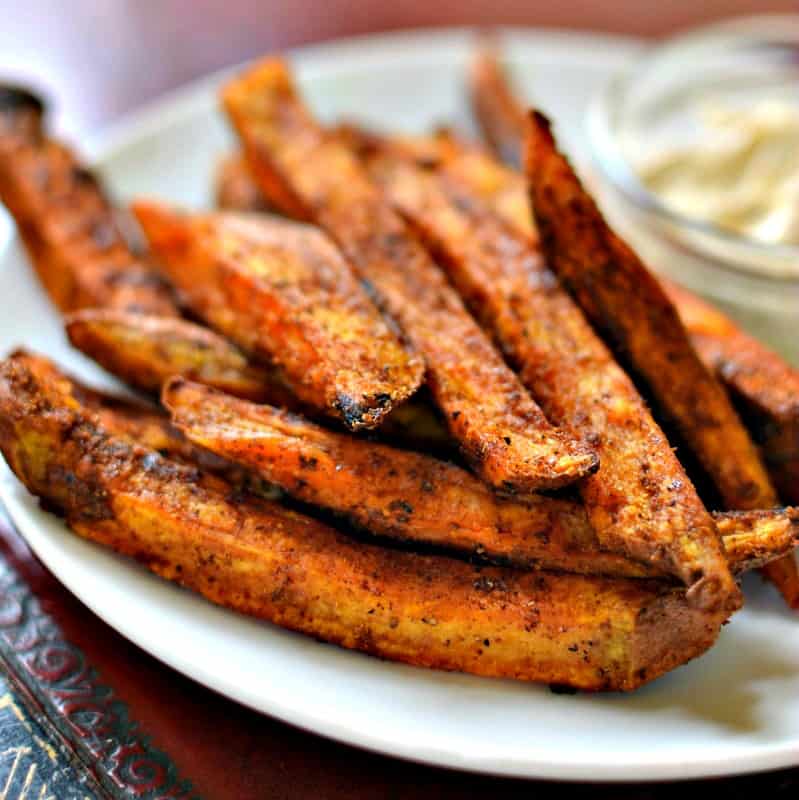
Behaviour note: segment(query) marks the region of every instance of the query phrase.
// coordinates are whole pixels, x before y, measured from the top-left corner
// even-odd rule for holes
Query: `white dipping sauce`
[[[667,206],[684,215],[705,221],[763,243],[799,245],[799,107],[769,99],[745,108],[709,107],[701,113],[702,137],[694,143],[662,151],[638,165],[641,179]]]

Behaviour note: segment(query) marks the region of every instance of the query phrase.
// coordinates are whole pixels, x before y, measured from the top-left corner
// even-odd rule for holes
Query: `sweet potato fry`
[[[495,43],[484,39],[472,60],[468,81],[471,106],[484,137],[501,160],[517,168],[522,166],[522,147],[526,116],[524,108],[517,100],[504,70],[498,59]]]
[[[213,602],[340,645],[411,664],[492,676],[559,683],[590,690],[632,690],[705,651],[715,640],[726,614],[701,612],[685,603],[682,590],[657,581],[622,580],[476,566],[442,556],[424,556],[361,543],[274,503],[243,497],[230,501],[230,485],[108,434],[73,400],[66,399],[12,360],[0,366],[0,449],[22,483],[62,513],[75,533],[133,558],[157,574],[199,592]]]
[[[217,167],[215,196],[217,206],[222,209],[241,212],[268,212],[272,210],[252,177],[246,160],[241,153],[232,153],[221,161]]]
[[[301,402],[339,419],[352,430],[377,427],[392,408],[407,399],[421,384],[424,374],[423,359],[407,351],[367,295],[351,269],[330,240],[317,229],[267,215],[246,215],[230,213],[189,214],[152,202],[136,202],[133,208],[153,251],[168,276],[194,312],[257,359],[277,366]]]
[[[68,315],[66,322],[66,330],[71,343],[110,372],[135,387],[150,393],[158,393],[166,380],[173,375],[184,375],[237,396],[255,400],[269,400],[279,406],[290,394],[269,370],[251,365],[239,350],[212,331],[181,319],[128,313],[111,309],[87,309]]]
[[[148,264],[133,255],[118,229],[113,211],[98,181],[67,147],[45,136],[31,120],[30,104],[23,93],[15,103],[13,90],[5,89],[0,95],[0,136],[0,198],[16,221],[19,232],[41,281],[56,306],[63,311],[98,306],[163,315],[178,314],[168,288]],[[18,114],[29,121],[13,122]]]
[[[526,161],[531,200],[547,261],[593,323],[646,384],[657,404],[677,429],[717,487],[727,507],[738,509],[774,506],[778,500],[757,451],[720,384],[700,360],[675,309],[658,282],[631,249],[611,231],[564,156],[558,152],[546,117],[534,111],[530,116]]]
[[[681,291],[678,296],[667,283],[665,288],[690,334],[692,343],[704,363],[724,383],[743,414],[748,428],[762,445],[769,476],[785,501],[796,502],[792,487],[799,486],[799,429],[783,419],[775,426],[769,424],[773,411],[767,411],[764,415],[751,413],[763,400],[744,399],[747,392],[761,392],[747,381],[740,380],[736,376],[749,373],[752,368],[752,359],[744,354],[760,350],[761,346],[752,340],[735,348],[711,341],[729,327],[717,319],[714,324],[695,330],[693,324],[701,310],[689,292]],[[449,141],[447,149],[442,151],[450,173],[455,173],[487,202],[512,226],[523,232],[535,231],[522,180],[515,172],[498,166],[474,148],[466,148],[454,141]],[[770,565],[763,571],[778,587],[790,605],[795,606],[799,595],[799,570],[793,557],[789,556],[783,562]],[[785,383],[771,353],[754,356],[756,361],[762,360],[778,383],[770,382],[771,386]],[[502,121],[487,119],[483,128],[517,118],[521,105],[517,100],[514,115],[503,115]],[[484,105],[476,116],[500,113],[494,108]],[[505,82],[501,92],[507,98],[513,98],[511,87]],[[723,349],[727,366],[721,368],[716,355]],[[772,405],[782,406],[782,399],[774,397]],[[495,70],[494,75],[503,80],[502,72]],[[523,130],[518,130],[519,140],[523,139]]]
[[[627,245],[612,232],[564,158],[556,150],[547,120],[536,112],[530,116],[530,134],[527,147],[527,172],[536,219],[548,261],[597,327],[611,340],[646,384],[665,415],[671,420],[715,484],[727,508],[744,509],[777,505],[777,495],[758,452],[722,388],[705,364],[700,361],[676,310],[659,283]],[[791,608],[799,605],[799,567],[792,556],[764,567],[764,573],[775,583]]]
[[[783,501],[799,503],[799,370],[786,363],[781,357],[747,334],[722,312],[682,287],[661,279],[664,288],[676,306],[684,324],[691,335],[693,344],[706,364],[713,369],[726,386],[748,427],[762,449],[768,471]]]
[[[467,189],[442,173],[423,169],[411,162],[386,152],[370,159],[371,172],[399,210],[413,223],[472,310],[497,341],[549,418],[576,437],[594,440],[600,459],[600,471],[582,481],[580,490],[598,537],[605,548],[653,564],[681,578],[689,586],[700,580],[701,603],[724,602],[725,595],[738,592],[724,561],[721,543],[710,518],[670,446],[632,384],[544,264],[529,239],[507,226]]]
[[[468,472],[452,464],[427,456],[331,432],[295,415],[266,406],[244,402],[182,379],[173,379],[163,390],[163,402],[172,412],[175,425],[196,445],[252,470],[300,500],[341,514],[360,528],[383,536],[445,547],[488,560],[527,568],[540,567],[584,574],[630,577],[669,576],[653,566],[602,551],[583,507],[575,502],[537,495],[520,500],[498,497]],[[736,572],[787,553],[799,539],[799,510],[784,510],[718,515],[717,520],[733,547],[731,567]]]
[[[596,454],[552,427],[464,307],[426,251],[393,210],[347,147],[320,129],[295,92],[284,63],[268,59],[224,87],[223,102],[243,143],[252,171],[266,197],[286,213],[316,222],[335,239],[361,276],[373,287],[377,298],[426,360],[431,391],[453,434],[476,469],[492,485],[522,491],[562,486],[597,469]]]
[[[661,278],[662,285],[676,307],[697,351],[704,362],[726,386],[734,403],[760,446],[769,475],[780,497],[787,502],[799,502],[799,371],[787,364],[775,353],[747,334],[723,313],[690,292]],[[779,589],[789,606],[799,609],[799,568],[793,555],[768,565],[762,571]]]
[[[220,475],[236,486],[255,488],[262,494],[268,490],[261,479],[253,480],[253,476],[237,465],[193,444],[174,426],[161,408],[129,398],[105,393],[87,386],[73,377],[61,371],[55,364],[45,357],[22,350],[18,350],[7,358],[28,370],[38,381],[47,383],[55,390],[79,403],[87,412],[95,415],[100,425],[112,435],[124,437],[150,450],[154,450],[171,459],[198,466],[204,470]]]

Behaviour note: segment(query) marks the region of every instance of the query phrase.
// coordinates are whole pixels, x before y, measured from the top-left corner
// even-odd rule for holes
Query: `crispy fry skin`
[[[148,450],[152,450],[172,460],[193,466],[221,477],[238,490],[245,490],[267,499],[274,499],[281,494],[279,489],[253,473],[194,444],[172,425],[169,418],[162,408],[128,398],[102,392],[88,386],[61,371],[50,360],[20,349],[9,357],[29,370],[39,380],[50,384],[79,403],[81,407],[95,416],[100,426],[111,435],[124,438]],[[766,552],[778,544],[774,536],[768,544],[760,534],[744,538],[741,548],[755,555]]]
[[[63,311],[99,306],[164,315],[178,314],[170,292],[150,266],[133,255],[119,232],[112,209],[97,180],[67,147],[42,135],[31,122],[16,125],[8,119],[19,113],[30,114],[27,106],[0,101],[0,198],[14,218],[40,280],[53,301]]]
[[[596,531],[605,548],[651,563],[681,578],[688,586],[703,580],[702,602],[717,603],[737,591],[725,563],[720,542],[712,522],[664,436],[652,418],[633,385],[591,329],[576,306],[545,267],[530,241],[503,223],[465,187],[439,173],[423,169],[405,159],[385,153],[370,160],[372,172],[398,208],[419,230],[476,316],[490,330],[550,419],[577,437],[594,440],[600,459],[600,470],[583,481],[579,487]]]
[[[236,486],[257,487],[261,493],[265,485],[261,481],[254,482],[243,469],[193,444],[172,424],[163,409],[132,399],[102,392],[88,386],[61,371],[55,364],[45,357],[22,350],[18,350],[7,358],[21,365],[35,376],[38,381],[47,383],[61,393],[72,398],[88,411],[96,415],[100,425],[112,435],[125,437],[150,450],[154,450],[171,459],[194,465],[222,476]]]
[[[111,309],[88,309],[68,315],[66,329],[71,343],[110,372],[133,386],[151,393],[159,392],[164,382],[173,375],[183,375],[241,397],[256,400],[270,400],[279,405],[288,394],[266,369],[250,365],[240,351],[212,331],[181,319],[133,314]]]
[[[227,156],[220,161],[217,167],[215,196],[217,206],[222,209],[243,212],[267,212],[272,211],[251,175],[246,159],[242,154],[235,152]]]
[[[250,364],[234,346],[212,331],[183,320],[136,315],[110,310],[88,309],[67,316],[66,327],[71,343],[111,373],[138,389],[151,394],[159,393],[164,382],[175,375],[183,375],[236,396],[263,402],[308,414],[314,412],[298,400],[277,370]],[[378,433],[385,438],[409,446],[442,452],[450,449],[451,442],[429,405],[413,400],[394,409],[386,418]]]
[[[422,359],[408,352],[372,303],[352,271],[330,240],[317,229],[271,216],[227,213],[185,214],[153,202],[137,202],[133,209],[163,269],[195,313],[259,360],[276,364],[301,401],[343,421],[352,430],[377,427],[394,406],[408,398],[419,386],[425,373]]]
[[[690,292],[668,281],[662,280],[664,288],[676,306],[682,320],[692,337],[693,344],[706,364],[713,369],[725,384],[757,442],[761,445],[769,473],[781,498],[787,502],[799,502],[799,370],[786,363],[781,357],[747,334],[722,312]]]
[[[777,505],[777,495],[759,455],[723,389],[696,353],[676,309],[662,288],[629,247],[610,230],[564,158],[556,151],[547,120],[535,112],[530,119],[530,135],[527,148],[527,171],[537,223],[549,262],[592,320],[621,349],[638,374],[642,376],[664,413],[676,424],[682,436],[714,482],[728,508],[745,509]],[[790,606],[799,607],[799,568],[792,556],[764,567],[765,574],[776,584]]]
[[[714,371],[725,384],[748,427],[760,445],[768,471],[780,497],[788,502],[799,502],[799,372],[766,347],[743,331],[723,313],[683,288],[661,279],[663,287],[677,308],[683,323],[691,334],[693,344],[707,366]],[[763,573],[777,586],[791,608],[799,608],[799,568],[793,555],[765,567]]]
[[[295,93],[284,63],[269,59],[227,85],[223,93],[224,104],[243,142],[252,171],[266,197],[287,213],[317,222],[330,233],[427,362],[428,380],[434,398],[465,454],[491,485],[522,491],[562,486],[596,469],[596,456],[582,444],[571,441],[549,423],[477,325],[417,239],[393,210],[346,146],[320,129]]]
[[[558,683],[593,690],[631,690],[700,654],[714,642],[725,615],[699,612],[685,603],[682,591],[661,582],[519,572],[507,568],[479,567],[448,558],[399,552],[359,542],[274,503],[241,496],[231,502],[228,484],[105,433],[76,403],[35,378],[24,366],[10,361],[0,366],[0,449],[24,485],[62,511],[74,532],[136,559],[154,572],[200,593],[213,602],[340,645],[411,664],[502,677]]]
[[[503,161],[517,168],[522,166],[522,147],[526,116],[524,108],[519,104],[509,83],[508,77],[498,59],[494,41],[483,41],[471,62],[468,80],[469,94],[472,108],[484,138]]]
[[[764,398],[754,401],[745,397],[747,392],[761,390],[747,385],[736,376],[748,373],[753,367],[749,352],[757,353],[754,360],[768,365],[769,372],[776,378],[768,386],[791,385],[781,375],[773,355],[763,350],[760,344],[750,339],[746,346],[732,347],[713,340],[717,336],[724,336],[723,332],[731,323],[694,326],[700,311],[696,299],[683,289],[677,296],[666,283],[665,288],[690,334],[692,343],[705,364],[725,385],[744,413],[746,425],[762,445],[769,476],[786,502],[797,502],[793,487],[799,487],[799,454],[799,428],[783,423],[774,426],[769,411],[762,416],[750,413]],[[501,166],[477,148],[466,146],[450,136],[443,144],[438,157],[448,173],[464,183],[488,204],[508,224],[520,232],[538,236],[530,209],[523,178],[513,170]],[[769,564],[764,571],[780,590],[789,603],[794,606],[799,595],[799,570],[793,557],[789,556],[781,563]],[[780,406],[785,395],[778,390],[772,404]],[[716,354],[723,350],[726,367],[717,362]]]
[[[674,424],[714,482],[728,508],[763,508],[775,505],[778,500],[757,451],[720,384],[698,358],[675,308],[658,282],[629,247],[609,229],[591,197],[586,193],[566,159],[557,150],[546,118],[534,111],[530,117],[526,162],[531,198],[546,260],[588,316],[645,381],[659,406]]]
[[[486,559],[528,568],[537,567],[587,574],[626,577],[664,576],[653,567],[602,551],[583,507],[575,502],[537,495],[520,500],[499,497],[468,472],[452,464],[422,455],[328,431],[295,415],[266,406],[243,402],[182,379],[173,379],[164,389],[163,402],[172,412],[175,425],[199,446],[251,469],[300,500],[341,513],[360,528],[389,537],[447,547]],[[718,521],[735,547],[730,567],[736,571],[787,553],[799,539],[799,510],[784,510],[718,515]]]

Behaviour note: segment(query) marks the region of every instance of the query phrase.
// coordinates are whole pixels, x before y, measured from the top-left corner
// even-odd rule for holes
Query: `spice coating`
[[[319,127],[297,96],[284,63],[268,59],[224,87],[223,103],[244,145],[250,167],[264,195],[285,213],[316,222],[333,237],[363,279],[373,287],[377,301],[395,319],[426,362],[428,385],[453,434],[480,475],[492,485],[520,491],[563,486],[596,469],[596,455],[552,427],[467,311],[427,252],[375,186],[346,144]]]
[[[519,572],[507,568],[478,567],[448,558],[399,552],[357,542],[331,528],[273,503],[242,496],[232,503],[227,483],[110,435],[78,403],[37,378],[22,365],[9,360],[0,367],[0,451],[25,485],[62,511],[75,533],[132,557],[157,574],[199,592],[213,602],[349,648],[416,665],[554,683],[595,690],[631,690],[703,652],[714,642],[726,614],[701,612],[686,605],[682,591],[658,582]]]

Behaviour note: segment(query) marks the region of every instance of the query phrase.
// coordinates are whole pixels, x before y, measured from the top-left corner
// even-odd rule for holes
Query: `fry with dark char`
[[[593,322],[619,350],[646,384],[664,414],[671,420],[714,483],[728,509],[766,508],[778,504],[777,495],[755,446],[733,408],[730,399],[697,354],[675,308],[656,278],[649,272],[633,251],[609,229],[592,199],[587,195],[565,158],[557,152],[547,119],[535,112],[531,114],[527,147],[527,171],[532,203],[544,251],[551,266]],[[792,556],[767,566],[764,573],[772,580],[792,607],[799,605],[799,567]]]
[[[182,375],[235,396],[271,404],[311,415],[314,410],[306,406],[294,395],[277,369],[251,364],[237,348],[210,330],[181,319],[151,317],[110,310],[88,309],[67,316],[66,330],[72,344],[112,374],[134,387],[149,394],[159,394],[164,383],[173,376]],[[452,448],[452,443],[430,405],[413,398],[408,402],[395,408],[385,419],[379,431],[380,436],[407,446],[445,452]]]
[[[713,369],[727,387],[735,403],[762,450],[768,470],[780,496],[784,501],[799,503],[799,371],[761,343],[746,333],[721,311],[687,290],[661,278],[664,288],[676,306],[684,324],[691,335],[693,344],[706,364]]]
[[[531,241],[508,226],[466,188],[442,173],[427,170],[386,150],[369,160],[371,171],[398,209],[413,223],[476,316],[492,334],[549,418],[576,437],[594,441],[600,460],[600,469],[581,483],[579,488],[600,541],[605,548],[650,563],[676,576],[700,593],[697,602],[713,605],[737,594],[737,587],[729,573],[715,526],[667,441],[630,380],[591,329],[578,308],[546,268]]]
[[[393,407],[408,398],[420,385],[424,375],[423,359],[407,351],[368,297],[347,263],[329,239],[316,228],[267,215],[180,212],[155,202],[139,201],[133,207],[152,250],[171,281],[194,312],[257,359],[276,365],[301,402],[339,419],[352,430],[377,427]]]
[[[509,83],[509,79],[498,59],[495,42],[486,37],[482,42],[470,65],[468,83],[471,106],[484,137],[503,161],[518,168],[522,166],[522,143],[526,116],[524,108],[519,104]]]
[[[568,685],[588,690],[631,690],[702,653],[715,641],[726,614],[701,612],[685,603],[683,590],[658,581],[612,579],[475,566],[454,559],[400,552],[356,541],[324,525],[273,503],[242,496],[231,502],[229,484],[107,433],[73,400],[59,393],[11,360],[0,366],[0,449],[16,475],[33,492],[61,511],[75,533],[133,558],[157,574],[199,592],[213,602],[349,648],[420,666]]]
[[[133,386],[150,393],[158,393],[166,380],[175,375],[184,375],[237,396],[255,400],[268,400],[279,405],[290,395],[267,369],[251,365],[237,348],[210,330],[178,318],[149,316],[109,309],[87,309],[69,315],[66,320],[66,330],[71,343],[110,372]]]
[[[526,164],[532,204],[546,260],[595,326],[646,384],[662,412],[671,420],[714,482],[728,508],[742,509],[774,506],[778,500],[757,451],[720,384],[700,360],[674,307],[659,283],[630,248],[610,230],[592,198],[586,193],[565,157],[557,151],[547,118],[534,111],[530,116]]]
[[[15,220],[20,234],[40,279],[55,305],[63,311],[96,306],[174,316],[177,312],[168,288],[150,266],[133,254],[119,231],[113,211],[99,183],[69,148],[46,136],[36,122],[43,112],[32,113],[29,93],[5,87],[0,89],[0,198]]]
[[[574,573],[626,577],[669,576],[653,566],[602,551],[583,507],[572,501],[532,495],[523,499],[500,498],[470,473],[448,462],[329,431],[295,415],[266,406],[248,403],[176,378],[164,388],[163,403],[172,411],[174,424],[195,444],[254,471],[301,501],[337,512],[361,529],[392,538],[441,546],[492,561],[528,568],[557,569]],[[736,571],[790,552],[799,537],[799,511],[785,510],[718,515],[717,521],[735,547],[730,568]]]
[[[266,197],[286,213],[316,222],[335,239],[364,281],[369,283],[383,307],[397,322],[426,361],[428,381],[434,399],[467,457],[488,483],[522,492],[565,485],[597,469],[597,458],[591,450],[552,427],[467,311],[425,249],[387,202],[348,148],[319,127],[296,94],[284,63],[268,59],[229,83],[223,91],[223,102],[244,145],[252,172]]]

